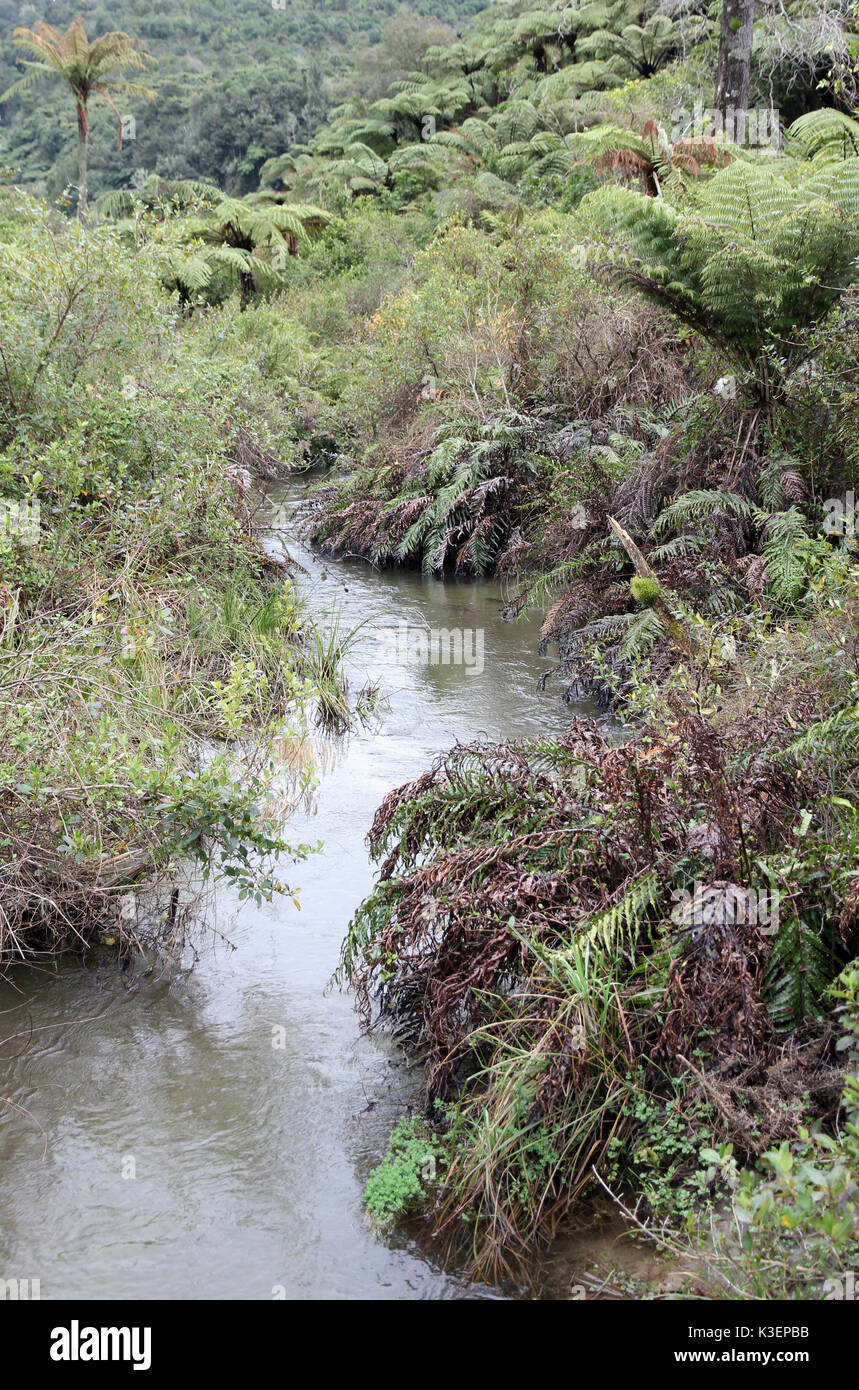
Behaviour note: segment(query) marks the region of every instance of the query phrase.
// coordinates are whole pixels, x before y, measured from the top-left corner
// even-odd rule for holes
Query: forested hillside
[[[16,77],[12,30],[40,19],[64,30],[77,14],[92,35],[119,28],[140,37],[158,61],[151,83],[159,97],[154,105],[137,100],[127,106],[136,119],[136,133],[121,152],[106,112],[95,120],[92,167],[95,193],[125,183],[140,169],[170,178],[205,177],[239,192],[252,187],[262,161],[314,132],[343,92],[353,86],[363,50],[381,42],[384,23],[401,10],[398,0],[318,0],[289,0],[288,5],[269,0],[119,0],[47,0],[37,4],[0,0],[0,92]],[[58,109],[49,92],[39,92],[37,99],[0,111],[0,163],[20,169],[22,179],[56,198],[75,177],[75,163],[69,145],[74,113]],[[479,0],[418,0],[408,9],[419,32],[421,16],[438,17],[428,30],[430,41],[480,8]]]

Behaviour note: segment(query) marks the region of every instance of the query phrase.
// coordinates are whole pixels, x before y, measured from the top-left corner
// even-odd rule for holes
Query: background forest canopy
[[[479,0],[415,0],[406,13],[396,0],[294,0],[279,9],[271,0],[61,0],[0,0],[0,91],[5,91],[20,75],[12,38],[14,28],[44,21],[63,31],[79,15],[90,38],[119,28],[141,39],[158,64],[149,75],[158,100],[125,103],[136,122],[135,137],[118,150],[113,115],[103,103],[92,103],[91,184],[93,195],[130,183],[141,170],[168,178],[208,179],[235,193],[255,187],[262,162],[315,132],[336,102],[358,90],[378,97],[399,66],[410,67],[427,44],[451,41],[461,23],[480,8]],[[47,82],[0,111],[0,165],[16,170],[16,180],[54,200],[75,180],[74,111]],[[389,73],[379,91],[380,66]],[[382,38],[386,61],[380,64]],[[389,22],[399,17],[392,35]]]
[[[490,176],[506,174],[503,146],[536,136],[555,163],[559,144],[600,118],[641,129],[641,96],[653,96],[650,114],[660,119],[696,97],[706,105],[714,85],[736,105],[774,109],[784,130],[801,114],[823,105],[852,110],[856,21],[852,0],[794,0],[786,5],[779,0],[668,0],[653,5],[597,0],[579,7],[556,0],[537,6],[533,0],[419,0],[407,8],[396,0],[289,0],[206,0],[193,7],[181,0],[0,0],[0,93],[14,86],[24,71],[13,30],[45,21],[63,33],[77,15],[91,38],[117,29],[132,35],[155,60],[146,77],[156,99],[126,98],[121,109],[127,125],[119,148],[114,115],[103,100],[90,105],[89,194],[94,198],[117,188],[140,188],[153,173],[163,179],[204,181],[239,196],[276,181],[292,150],[331,153],[366,145],[365,164],[405,144],[399,170],[384,170],[384,184],[407,181],[418,163],[407,146],[432,134],[423,122],[456,131],[458,123],[523,100],[541,112],[537,130],[495,129],[495,150],[462,147]],[[54,202],[76,181],[75,115],[49,83],[40,83],[0,106],[0,176]],[[732,84],[750,65],[722,60],[732,47],[752,49],[751,90],[732,92]],[[379,182],[370,166],[357,170],[359,177]],[[354,193],[379,190],[351,183]]]

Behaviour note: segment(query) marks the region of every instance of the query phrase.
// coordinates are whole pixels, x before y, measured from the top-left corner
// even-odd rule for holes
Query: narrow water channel
[[[361,1037],[350,995],[325,991],[349,917],[373,881],[364,839],[379,801],[459,739],[525,736],[561,730],[570,718],[556,690],[538,696],[537,621],[503,622],[499,587],[489,582],[441,582],[410,572],[377,571],[358,562],[327,563],[287,538],[305,572],[297,578],[314,618],[338,611],[344,631],[365,623],[348,657],[352,688],[377,680],[388,700],[375,725],[326,747],[315,806],[291,820],[293,839],[324,842],[324,852],[283,871],[300,893],[300,913],[284,898],[257,911],[218,895],[213,933],[201,938],[197,966],[160,975],[67,963],[55,974],[20,971],[0,996],[0,1072],[0,1158],[0,1277],[40,1279],[42,1297],[273,1298],[437,1298],[493,1295],[444,1272],[405,1239],[382,1241],[367,1227],[362,1210],[362,1186],[417,1079],[384,1039]],[[401,625],[483,632],[483,667],[398,665],[380,646],[380,631]]]

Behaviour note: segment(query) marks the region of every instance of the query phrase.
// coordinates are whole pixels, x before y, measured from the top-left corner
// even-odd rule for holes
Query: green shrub
[[[438,1176],[437,1166],[444,1153],[444,1147],[423,1120],[403,1116],[392,1131],[385,1155],[370,1175],[365,1188],[364,1198],[367,1210],[375,1224],[383,1228],[412,1213],[426,1200]]]

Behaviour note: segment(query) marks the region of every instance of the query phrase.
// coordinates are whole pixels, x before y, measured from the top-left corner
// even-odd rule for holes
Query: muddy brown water
[[[285,898],[259,909],[242,906],[222,890],[210,908],[214,932],[198,938],[196,966],[151,973],[69,960],[54,974],[20,971],[0,990],[0,1077],[0,1278],[39,1279],[42,1297],[434,1299],[505,1296],[464,1282],[403,1236],[383,1240],[369,1228],[362,1210],[362,1188],[418,1078],[385,1038],[361,1036],[350,995],[326,990],[349,918],[373,882],[364,839],[375,809],[388,791],[411,778],[457,741],[558,733],[570,719],[557,688],[538,695],[535,685],[546,663],[537,655],[538,618],[505,624],[500,589],[493,582],[442,582],[411,572],[378,571],[357,562],[324,562],[280,530],[296,487],[278,492],[263,520],[269,545],[286,544],[306,570],[297,578],[311,612],[320,620],[337,607],[344,630],[365,623],[348,659],[353,689],[368,678],[381,684],[388,701],[373,726],[324,747],[314,805],[291,818],[292,839],[324,842],[324,851],[283,872],[300,894],[300,913]],[[466,629],[465,655],[478,656],[466,633],[483,632],[483,666],[399,664],[404,623],[411,629]]]

